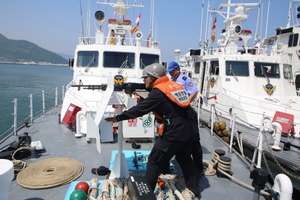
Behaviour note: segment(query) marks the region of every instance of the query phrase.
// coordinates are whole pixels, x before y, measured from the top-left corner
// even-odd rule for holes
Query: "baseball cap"
[[[165,71],[170,72],[174,70],[175,70],[175,69],[180,67],[178,63],[173,61],[174,62],[170,62],[168,66],[168,69]]]

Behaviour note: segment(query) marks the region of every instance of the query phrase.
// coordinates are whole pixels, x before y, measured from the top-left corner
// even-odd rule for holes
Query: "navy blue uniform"
[[[200,141],[200,138],[199,133],[196,141],[195,139],[192,150],[192,154],[195,166],[198,173],[198,177],[200,178],[201,173],[202,175],[203,167],[203,156],[202,149]],[[175,81],[175,79],[171,79],[171,80],[181,84],[185,89],[188,93],[190,95],[198,91],[197,87],[194,85],[192,79],[182,73],[180,73],[180,74]]]
[[[176,156],[176,160],[180,165],[188,188],[197,196],[199,195],[198,182],[196,169],[191,158],[192,144],[199,134],[196,112],[189,106],[184,108],[171,101],[167,96],[158,89],[154,88],[149,94],[150,95],[140,103],[128,110],[115,117],[119,120],[125,120],[139,117],[152,111],[154,111],[165,119],[171,119],[180,117],[183,119],[165,126],[164,134],[158,138],[149,156],[146,173],[146,176],[152,189],[154,190],[156,185],[158,176],[162,173],[162,171],[174,155]]]

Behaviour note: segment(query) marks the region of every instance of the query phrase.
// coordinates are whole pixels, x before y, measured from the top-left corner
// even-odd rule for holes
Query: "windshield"
[[[226,75],[229,76],[249,76],[249,73],[248,62],[232,61],[226,61]]]
[[[283,67],[284,78],[287,79],[293,79],[293,74],[292,67],[293,66],[289,65],[284,64]]]
[[[77,62],[76,66],[79,67],[98,67],[98,51],[79,51],[77,54]]]
[[[147,54],[140,54],[140,68],[143,69],[148,65],[155,63],[159,63],[159,55]]]
[[[254,62],[254,66],[255,76],[259,77],[263,77],[267,76],[269,78],[280,78],[279,68],[279,64],[272,63],[268,63]]]
[[[134,53],[124,52],[104,52],[103,59],[104,57],[103,66],[103,67],[107,67],[118,68],[125,64],[122,63],[126,63],[126,65],[122,67],[127,68],[134,68],[135,64],[134,59],[135,54]]]

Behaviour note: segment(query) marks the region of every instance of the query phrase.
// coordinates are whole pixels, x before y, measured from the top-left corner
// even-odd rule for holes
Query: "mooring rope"
[[[75,180],[81,176],[83,172],[83,165],[79,162],[73,159],[69,158],[64,158],[60,157],[58,158],[51,158],[39,161],[35,163],[29,165],[24,169],[17,175],[17,180],[18,184],[26,188],[33,189],[40,189],[49,188],[69,183],[74,180]]]
[[[26,162],[23,162],[25,161],[15,159],[15,154],[19,151],[26,149],[26,150],[30,150],[31,149],[30,145],[28,148],[28,146],[26,147],[21,147],[14,151],[14,153],[12,155],[12,160],[14,167],[14,171],[18,172],[22,170],[27,166]]]
[[[212,161],[208,161],[208,163],[210,162],[210,168],[213,166],[214,169],[217,168],[216,171],[223,174],[224,175],[233,181],[253,191],[254,191],[254,187],[251,186],[241,181],[234,177],[229,173],[230,171],[231,160],[229,157],[223,156],[224,152],[225,151],[219,150],[215,150],[213,159],[212,160]],[[263,195],[270,196],[270,193],[269,193],[265,191],[261,191],[259,192]]]

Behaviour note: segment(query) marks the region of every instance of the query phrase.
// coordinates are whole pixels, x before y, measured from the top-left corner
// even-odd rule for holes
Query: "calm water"
[[[73,71],[69,67],[55,66],[20,65],[4,64],[0,64],[0,141],[4,137],[3,133],[10,129],[13,123],[13,118],[12,113],[15,111],[12,102],[15,98],[18,99],[18,118],[17,120],[19,128],[23,124],[23,120],[27,118],[28,120],[29,113],[29,100],[28,95],[33,94],[33,101],[34,115],[41,114],[42,104],[42,89],[45,92],[46,110],[54,106],[54,99],[55,93],[54,93],[56,86],[58,89],[58,99],[61,103],[62,95],[62,86],[66,86],[72,79]]]

